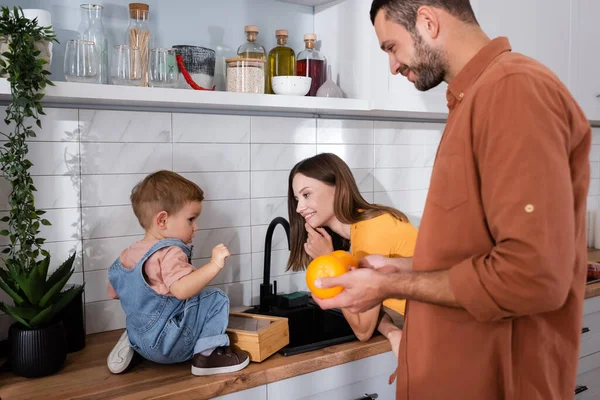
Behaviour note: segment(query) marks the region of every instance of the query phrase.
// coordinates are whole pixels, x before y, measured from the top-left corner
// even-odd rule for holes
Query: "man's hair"
[[[411,33],[416,33],[416,19],[418,9],[422,6],[430,6],[442,9],[466,23],[474,24],[478,24],[477,20],[469,0],[373,0],[370,12],[371,21],[374,25],[375,18],[379,11],[384,11],[386,18],[400,24]]]
[[[182,209],[186,203],[196,201],[201,203],[204,199],[204,194],[201,188],[193,182],[172,171],[162,170],[149,175],[140,182],[133,188],[130,198],[134,212],[143,229],[149,229],[152,223],[152,219],[158,212],[165,211],[171,215],[176,213]]]

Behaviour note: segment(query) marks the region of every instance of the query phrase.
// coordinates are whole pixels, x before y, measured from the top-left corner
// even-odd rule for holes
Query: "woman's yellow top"
[[[380,254],[387,257],[413,257],[417,238],[418,229],[409,222],[402,222],[386,213],[369,220],[359,222],[351,225],[350,241],[352,254],[359,260],[367,255],[376,254]],[[405,312],[406,300],[392,299],[387,299],[382,304],[403,315]]]

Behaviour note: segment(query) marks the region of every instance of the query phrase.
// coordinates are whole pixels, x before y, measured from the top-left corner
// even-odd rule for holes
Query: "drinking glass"
[[[117,85],[140,86],[142,77],[142,64],[140,48],[138,47],[131,47],[127,45],[115,45],[113,48],[111,67],[111,74],[112,84]]]
[[[98,77],[98,66],[99,66],[97,50],[94,42],[86,40],[71,40],[67,42],[64,64],[64,70],[65,78],[68,82],[89,83],[93,83],[97,81]]]
[[[176,58],[175,50],[164,48],[154,48],[150,50],[149,71],[150,85],[154,87],[174,87],[177,83],[179,71],[176,62]]]

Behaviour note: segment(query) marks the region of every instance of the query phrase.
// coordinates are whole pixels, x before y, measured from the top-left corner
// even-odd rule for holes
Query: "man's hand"
[[[395,258],[389,258],[381,255],[375,254],[373,255],[369,255],[360,260],[359,261],[359,268],[367,268],[376,269],[380,272],[412,272],[412,258],[399,257]]]
[[[305,223],[305,228],[308,234],[307,242],[304,244],[304,248],[307,254],[313,259],[319,256],[331,253],[333,250],[332,238],[331,237],[324,228],[316,228],[316,230],[311,226],[307,223]]]
[[[367,268],[360,268],[346,273],[337,277],[316,279],[315,286],[323,288],[328,288],[338,286],[344,287],[344,291],[335,297],[328,299],[320,299],[314,296],[312,297],[315,301],[322,309],[343,308],[353,313],[365,312],[382,303],[387,297],[383,291],[383,287],[387,279],[385,274],[373,269]]]

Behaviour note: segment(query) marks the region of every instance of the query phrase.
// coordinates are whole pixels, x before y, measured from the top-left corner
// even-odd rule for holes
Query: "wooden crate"
[[[247,352],[250,356],[250,360],[254,362],[261,362],[282,348],[289,344],[289,330],[287,318],[244,313],[230,312],[229,326],[226,331],[229,336],[231,345]]]

